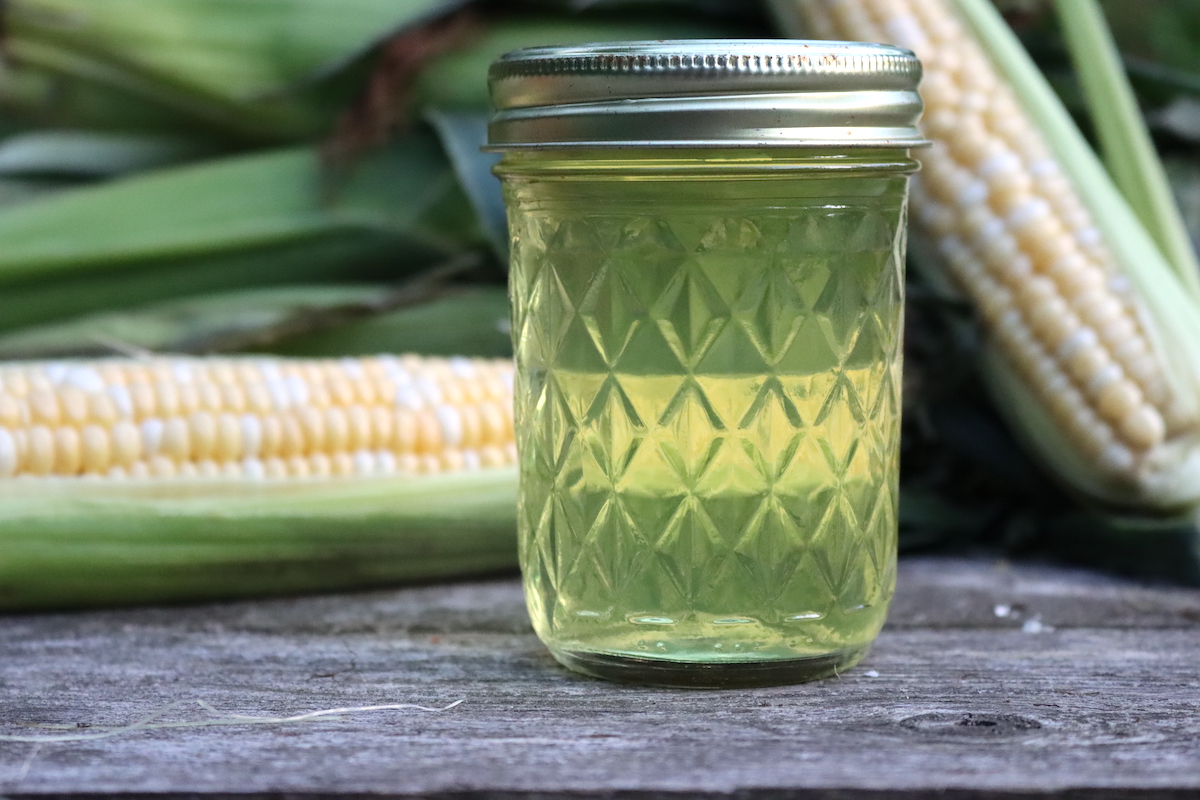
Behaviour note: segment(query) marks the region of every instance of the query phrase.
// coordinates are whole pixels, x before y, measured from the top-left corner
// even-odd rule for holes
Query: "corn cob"
[[[0,580],[0,610],[233,597],[385,585],[401,580],[510,568],[516,564],[516,477],[511,410],[511,362],[503,360],[379,357],[335,360],[260,358],[154,358],[6,364],[0,367]]]
[[[1166,508],[1200,501],[1200,476],[1197,472],[1200,419],[1196,365],[1190,356],[1172,352],[1171,341],[1195,322],[1165,319],[1162,297],[1174,295],[1176,304],[1188,295],[1147,239],[1138,257],[1112,243],[1131,215],[1097,219],[1095,201],[1076,190],[1076,174],[1065,171],[1061,151],[1053,148],[977,38],[946,0],[820,0],[777,3],[785,26],[804,21],[817,36],[893,43],[913,49],[925,64],[923,130],[934,145],[920,155],[922,170],[912,188],[913,215],[920,231],[935,242],[952,282],[973,304],[990,339],[989,365],[1001,404],[1035,449],[1075,488],[1107,503]]]
[[[511,413],[511,367],[508,361],[453,359],[385,358],[297,361],[263,358],[163,359],[21,364],[0,366],[0,478],[43,477],[117,479],[221,478],[274,479],[383,474],[425,474],[507,466],[515,461]]]

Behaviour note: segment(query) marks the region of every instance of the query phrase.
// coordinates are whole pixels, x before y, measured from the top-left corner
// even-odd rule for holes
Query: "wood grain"
[[[331,708],[401,703],[456,707],[443,711],[385,710],[283,724],[155,729],[71,742],[0,742],[0,793],[8,797],[175,794],[226,796],[304,794],[455,798],[572,797],[889,797],[1194,797],[1200,786],[1200,591],[1142,585],[1074,570],[969,559],[923,558],[902,561],[900,585],[888,627],[863,665],[832,681],[751,691],[675,691],[616,686],[575,676],[555,665],[528,628],[519,585],[511,578],[361,594],[221,605],[0,618],[0,734],[25,736],[61,733],[38,725],[85,725],[75,731],[91,736],[179,701],[204,701],[223,713],[284,716]],[[200,706],[184,705],[167,714],[169,721],[211,718]]]

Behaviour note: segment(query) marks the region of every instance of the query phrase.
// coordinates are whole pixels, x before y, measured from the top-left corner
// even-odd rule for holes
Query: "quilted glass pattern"
[[[819,655],[869,643],[882,623],[895,574],[904,228],[904,179],[797,182],[786,192],[754,182],[646,188],[616,184],[599,191],[558,189],[547,199],[536,184],[509,189],[521,489],[519,515],[522,563],[531,615],[538,633],[554,648],[684,660],[755,660]]]

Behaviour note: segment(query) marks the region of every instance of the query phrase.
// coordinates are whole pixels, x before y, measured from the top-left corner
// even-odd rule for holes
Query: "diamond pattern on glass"
[[[668,217],[614,204],[565,212],[563,206],[514,214],[513,302],[519,378],[517,418],[522,427],[521,544],[535,625],[544,633],[589,619],[598,629],[648,625],[647,643],[684,629],[692,636],[749,623],[788,639],[789,647],[827,648],[832,622],[886,604],[894,578],[902,272],[901,198],[885,197],[768,208],[719,218],[673,209]]]

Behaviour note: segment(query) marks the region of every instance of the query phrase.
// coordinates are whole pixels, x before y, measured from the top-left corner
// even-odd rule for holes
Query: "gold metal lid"
[[[523,49],[506,54],[490,65],[489,87],[496,112],[489,126],[489,149],[502,150],[538,147],[910,147],[927,144],[915,125],[923,107],[917,90],[922,66],[912,52],[892,46],[852,42],[765,40],[672,40],[623,42]]]

